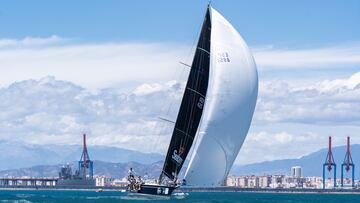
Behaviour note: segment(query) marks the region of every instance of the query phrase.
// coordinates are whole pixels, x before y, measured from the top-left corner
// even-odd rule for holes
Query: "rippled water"
[[[164,202],[185,202],[183,203],[192,202],[196,203],[209,202],[228,202],[257,203],[304,203],[318,202],[325,203],[345,203],[360,202],[360,194],[304,194],[254,193],[219,192],[213,193],[180,193],[168,199],[154,197],[134,195],[129,195],[125,193],[114,191],[106,191],[101,193],[97,193],[94,191],[71,191],[49,190],[0,190],[0,203],[21,203],[38,203],[43,202],[50,203],[67,202],[65,203],[86,202]]]

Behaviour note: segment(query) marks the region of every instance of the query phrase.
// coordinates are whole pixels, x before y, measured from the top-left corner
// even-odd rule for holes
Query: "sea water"
[[[311,202],[318,203],[351,203],[360,202],[360,194],[305,194],[263,193],[226,192],[213,192],[209,193],[205,192],[181,193],[174,195],[169,199],[135,195],[129,195],[126,193],[118,191],[106,191],[99,193],[92,191],[71,191],[49,190],[0,190],[0,203],[21,203],[44,203],[71,203],[94,202],[98,203],[119,202],[172,202],[191,203],[221,202],[260,203],[313,203]]]

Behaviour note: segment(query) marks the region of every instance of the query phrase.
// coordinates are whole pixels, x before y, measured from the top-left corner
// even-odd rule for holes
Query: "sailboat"
[[[141,184],[135,191],[136,193],[168,196],[178,187],[176,183],[181,169],[195,140],[194,149],[185,177],[187,184],[201,186],[217,186],[223,184],[246,136],[252,119],[258,92],[258,81],[256,65],[248,47],[240,35],[235,29],[222,15],[209,5],[206,12],[187,82],[163,167],[157,184]]]

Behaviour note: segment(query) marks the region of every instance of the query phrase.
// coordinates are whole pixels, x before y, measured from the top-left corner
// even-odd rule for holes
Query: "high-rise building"
[[[291,175],[292,173],[292,177],[297,177],[298,178],[302,177],[302,168],[299,166],[295,166],[291,168],[291,173],[292,171]]]

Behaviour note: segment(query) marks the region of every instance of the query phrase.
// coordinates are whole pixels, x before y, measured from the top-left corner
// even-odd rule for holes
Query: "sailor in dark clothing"
[[[128,172],[128,177],[127,177],[129,184],[129,190],[133,190],[134,188],[134,184],[136,183],[135,174],[134,170],[131,168],[130,168]]]
[[[130,178],[134,178],[135,177],[135,173],[133,169],[131,167],[128,172],[128,177]]]
[[[181,185],[185,186],[187,184],[185,179],[183,179]]]

